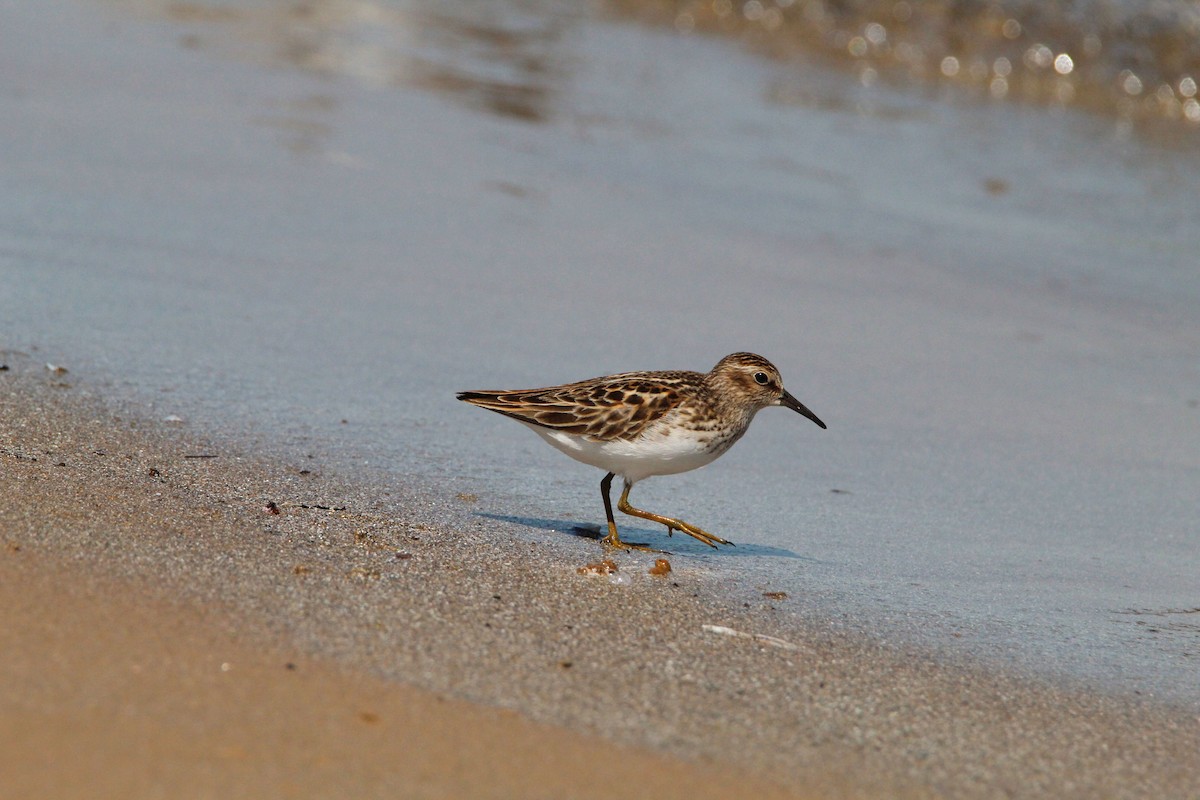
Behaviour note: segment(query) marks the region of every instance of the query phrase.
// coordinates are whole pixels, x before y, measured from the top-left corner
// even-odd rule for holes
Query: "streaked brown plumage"
[[[609,495],[612,478],[620,474],[625,484],[618,506],[625,513],[666,524],[669,534],[678,529],[712,546],[731,543],[682,521],[630,507],[627,496],[634,483],[648,476],[682,472],[706,465],[723,453],[744,434],[756,412],[770,405],[784,405],[804,415],[823,428],[827,426],[784,389],[777,369],[766,358],[750,353],[735,353],[722,359],[709,373],[686,371],[629,372],[540,389],[460,392],[457,398],[515,419],[530,427],[549,443],[574,458],[608,471],[601,484],[609,528],[604,543],[622,547],[643,547],[622,542],[618,535]]]

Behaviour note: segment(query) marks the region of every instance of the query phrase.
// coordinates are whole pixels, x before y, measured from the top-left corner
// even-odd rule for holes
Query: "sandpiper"
[[[550,444],[578,461],[606,470],[601,486],[609,530],[602,543],[620,548],[652,549],[644,545],[621,541],[615,521],[610,496],[613,477],[620,476],[625,483],[617,506],[623,513],[664,524],[671,536],[676,529],[713,547],[732,543],[681,520],[633,508],[628,499],[632,486],[643,478],[684,472],[705,466],[727,451],[746,431],[757,411],[769,406],[782,406],[795,410],[825,430],[826,426],[817,416],[783,388],[781,376],[774,365],[760,355],[742,352],[725,356],[708,374],[691,371],[651,371],[629,372],[539,389],[459,392],[457,399],[509,416],[531,428]]]

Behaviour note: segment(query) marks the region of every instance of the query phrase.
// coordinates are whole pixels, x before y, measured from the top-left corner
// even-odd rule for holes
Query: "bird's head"
[[[823,429],[827,427],[816,415],[801,403],[785,389],[779,371],[770,361],[754,353],[738,352],[721,359],[709,374],[709,380],[715,385],[721,387],[722,392],[735,395],[755,411],[770,406],[784,406],[802,414]]]

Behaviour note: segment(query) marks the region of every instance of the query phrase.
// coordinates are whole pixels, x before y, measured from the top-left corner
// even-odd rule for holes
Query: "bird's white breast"
[[[650,476],[681,473],[707,465],[721,455],[738,437],[726,438],[714,436],[713,432],[700,432],[684,427],[673,426],[660,421],[651,425],[638,437],[632,440],[599,441],[535,425],[527,425],[550,444],[578,461],[612,472],[633,483]]]

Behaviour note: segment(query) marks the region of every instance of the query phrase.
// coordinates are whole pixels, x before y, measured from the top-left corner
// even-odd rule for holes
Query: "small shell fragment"
[[[763,634],[750,633],[723,626],[703,624],[702,629],[711,633],[738,638],[750,639],[758,643],[786,650],[801,650],[797,645],[778,638]]]
[[[584,566],[577,568],[576,573],[586,575],[610,575],[618,571],[618,566],[614,560],[606,559],[602,561],[590,563]]]

